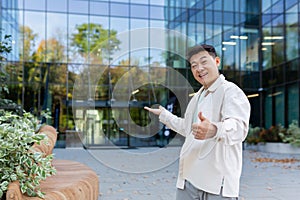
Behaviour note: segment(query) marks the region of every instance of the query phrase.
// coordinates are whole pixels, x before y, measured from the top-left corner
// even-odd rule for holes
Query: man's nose
[[[204,69],[202,65],[197,65],[196,70],[198,71],[202,71]]]

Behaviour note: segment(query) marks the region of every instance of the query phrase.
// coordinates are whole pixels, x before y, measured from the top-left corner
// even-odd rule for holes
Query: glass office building
[[[169,108],[178,115],[182,115],[186,104],[200,85],[196,83],[184,58],[187,48],[195,44],[205,43],[214,45],[221,59],[220,71],[230,80],[240,86],[248,96],[252,107],[250,123],[254,126],[269,127],[278,123],[287,127],[293,120],[299,120],[299,8],[300,4],[298,0],[145,0],[1,0],[1,38],[6,34],[11,35],[13,51],[8,55],[5,64],[10,77],[9,86],[10,92],[7,96],[27,109],[37,113],[47,108],[52,112],[52,120],[48,121],[62,133],[74,131],[84,132],[86,146],[106,145],[112,142],[118,145],[132,146],[147,145],[156,145],[166,128],[161,126],[159,130],[147,125],[152,124],[159,126],[142,108],[146,105],[161,104]]]

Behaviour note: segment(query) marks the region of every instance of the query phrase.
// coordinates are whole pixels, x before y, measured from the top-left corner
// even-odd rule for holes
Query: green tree
[[[8,92],[7,82],[8,76],[4,69],[4,62],[6,59],[6,55],[12,50],[11,45],[11,36],[9,35],[5,35],[3,40],[0,41],[0,62],[1,60],[0,67],[0,97],[2,100],[5,91],[7,94]]]
[[[96,56],[100,63],[105,59],[109,60],[111,54],[115,51],[119,49],[120,42],[117,38],[117,33],[115,30],[111,30],[105,29],[99,24],[90,23],[90,24],[85,23],[80,25],[76,26],[77,32],[71,35],[71,45],[76,48],[76,50],[82,55],[80,56],[86,57],[88,54]],[[91,58],[95,60],[95,57]]]
[[[21,112],[22,110],[19,105],[18,105],[11,100],[6,97],[9,93],[9,89],[8,84],[9,76],[6,69],[4,68],[13,68],[13,66],[9,65],[6,62],[5,63],[7,54],[11,52],[12,49],[11,44],[11,36],[9,35],[4,35],[4,36],[3,40],[1,37],[0,46],[0,108],[9,109],[17,112]]]

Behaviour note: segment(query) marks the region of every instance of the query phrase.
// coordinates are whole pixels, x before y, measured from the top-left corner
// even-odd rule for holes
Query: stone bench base
[[[45,181],[41,182],[41,191],[46,193],[45,198],[47,200],[97,200],[99,192],[99,182],[97,174],[91,169],[85,165],[78,162],[66,160],[56,160],[54,159],[52,163],[55,168],[56,168],[57,172],[55,175],[48,177]],[[38,197],[29,197],[21,193],[18,181],[10,184],[6,194],[6,200],[42,200]]]

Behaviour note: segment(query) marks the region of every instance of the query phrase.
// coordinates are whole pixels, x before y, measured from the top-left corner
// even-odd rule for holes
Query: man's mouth
[[[204,74],[199,74],[199,77],[202,78],[208,74],[206,73]]]

